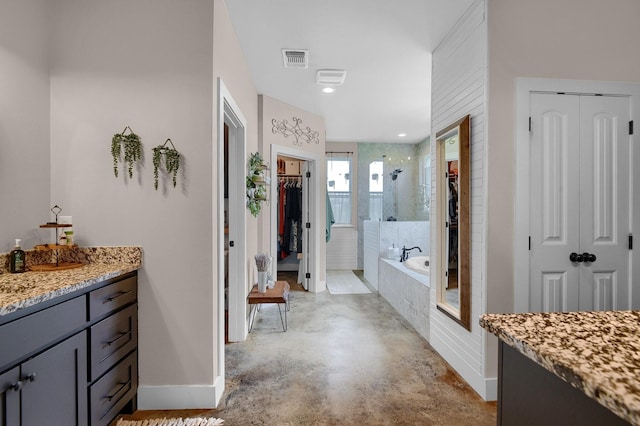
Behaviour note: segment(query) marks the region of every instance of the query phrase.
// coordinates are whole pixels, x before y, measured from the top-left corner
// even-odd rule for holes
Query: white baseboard
[[[149,386],[141,385],[138,389],[138,409],[143,410],[187,409],[212,409],[217,407],[224,391],[224,380],[217,377],[215,385],[203,385]]]
[[[482,397],[487,401],[497,401],[498,396],[497,394],[498,382],[497,378],[485,378],[485,395]]]
[[[497,378],[485,378],[471,367],[467,361],[455,350],[450,346],[435,333],[431,332],[429,341],[431,345],[476,392],[486,401],[492,401],[497,399]]]

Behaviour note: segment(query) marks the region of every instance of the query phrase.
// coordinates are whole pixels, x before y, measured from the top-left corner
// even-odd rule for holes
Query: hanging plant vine
[[[249,162],[249,172],[246,178],[246,187],[247,207],[253,216],[256,217],[260,213],[261,207],[261,202],[267,201],[267,192],[266,187],[267,183],[265,180],[264,172],[267,168],[260,153],[257,152],[250,155]]]
[[[115,177],[118,177],[118,165],[123,149],[124,151],[124,161],[127,165],[129,178],[132,178],[133,172],[133,164],[142,158],[142,149],[141,138],[131,130],[130,126],[126,126],[122,133],[114,134],[111,144],[111,152],[113,159],[113,169]],[[127,130],[129,130],[129,134],[125,134]]]
[[[158,187],[159,175],[159,170],[162,163],[162,159],[164,156],[164,168],[167,173],[172,174],[173,187],[175,188],[177,184],[177,175],[180,165],[181,154],[176,149],[171,139],[167,139],[163,145],[156,146],[152,149],[153,153],[154,179],[154,186],[157,191]],[[172,147],[166,147],[168,142]]]

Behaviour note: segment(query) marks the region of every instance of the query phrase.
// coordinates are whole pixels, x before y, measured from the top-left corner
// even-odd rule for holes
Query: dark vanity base
[[[612,426],[617,425],[629,425],[629,423],[577,389],[511,347],[500,341],[499,346],[499,371],[497,424],[502,425],[551,425],[555,424],[604,425]]]

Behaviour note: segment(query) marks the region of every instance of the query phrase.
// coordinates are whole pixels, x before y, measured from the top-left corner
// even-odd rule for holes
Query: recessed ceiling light
[[[323,92],[329,94],[327,93],[332,93],[334,92],[334,88],[330,87],[324,87],[322,90]]]
[[[399,132],[398,137],[405,137],[408,135],[405,133],[400,133]]]

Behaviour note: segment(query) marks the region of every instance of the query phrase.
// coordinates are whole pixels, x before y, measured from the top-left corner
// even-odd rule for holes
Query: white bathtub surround
[[[408,248],[419,246],[422,252],[415,250],[411,252],[411,256],[425,255],[429,255],[430,242],[429,238],[430,232],[430,225],[428,221],[399,221],[395,222],[379,221],[364,221],[364,275],[368,282],[371,283],[374,289],[378,289],[379,274],[378,271],[378,258],[388,258],[389,248],[394,245],[401,249],[404,245]]]
[[[408,269],[404,264],[398,261],[386,259],[379,259],[379,271],[378,288],[379,294],[383,297],[411,324],[420,335],[428,341],[430,324],[429,318],[430,302],[430,279],[428,275]]]

